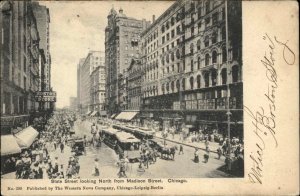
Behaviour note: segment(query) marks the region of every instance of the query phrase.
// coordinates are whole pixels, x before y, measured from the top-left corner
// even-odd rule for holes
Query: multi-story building
[[[105,92],[106,94],[105,87],[105,69],[104,56],[104,52],[101,52],[101,56],[99,58],[99,64],[96,65],[93,69],[90,76],[90,86],[91,92],[90,96],[91,102],[90,107],[94,114],[95,116],[98,112],[98,115],[104,115],[105,113]]]
[[[0,32],[1,40],[1,50],[0,54],[1,66],[1,134],[10,132],[14,128],[18,126],[27,126],[30,118],[29,114],[33,111],[37,110],[38,106],[34,98],[35,93],[39,88],[39,35],[36,20],[32,10],[32,6],[31,2],[25,1],[5,1],[1,3],[0,18],[0,22],[2,29]]]
[[[78,95],[79,107],[80,111],[82,114],[91,113],[93,110],[91,91],[91,76],[92,72],[97,68],[95,67],[101,66],[103,70],[103,64],[104,56],[103,52],[97,51],[90,51],[85,59],[81,59],[79,64],[78,67],[78,72],[79,72],[77,80],[79,85],[79,97]],[[106,81],[102,81],[100,82],[104,82]]]
[[[76,111],[77,109],[77,97],[70,97],[70,104],[69,109],[73,111]]]
[[[141,59],[139,58],[133,58],[129,67],[128,68],[128,80],[127,78],[128,86],[127,84],[128,90],[128,110],[133,111],[138,111],[140,110],[141,102],[141,86],[142,66]]]
[[[176,2],[157,19],[147,30],[142,33],[143,46],[143,54],[142,58],[144,71],[142,88],[143,100],[143,115],[147,119],[156,120],[162,122],[163,126],[173,124],[177,125],[181,122],[185,122],[191,125],[196,129],[217,129],[224,134],[227,126],[227,113],[229,110],[231,114],[231,132],[237,136],[241,136],[243,126],[242,97],[242,68],[241,45],[242,41],[241,36],[241,2],[237,1],[232,1],[228,2],[215,0],[211,1],[204,0],[200,1],[185,1],[181,0]],[[228,14],[225,13],[226,5],[228,9]],[[228,31],[226,32],[226,22],[228,25]],[[226,33],[228,34],[228,41],[226,41]]]
[[[41,68],[41,91],[45,92],[46,91],[52,91],[51,82],[51,65],[50,44],[50,37],[49,32],[50,32],[49,28],[50,20],[49,9],[45,6],[41,5],[40,6],[38,2],[33,2],[32,4],[33,10],[37,23],[38,30],[40,38],[40,49],[43,50],[44,56],[45,56],[45,60],[44,64]],[[42,104],[42,109],[46,110],[53,109],[54,107],[54,102],[45,102],[43,103]]]
[[[106,75],[106,101],[107,109],[110,115],[114,114],[127,109],[127,102],[126,81],[127,69],[130,64],[132,56],[133,57],[140,52],[140,47],[138,43],[140,39],[140,34],[151,23],[144,20],[137,20],[133,18],[128,17],[124,14],[121,8],[118,13],[112,8],[108,16],[108,24],[105,30],[105,53]]]
[[[82,107],[81,102],[82,104],[81,95],[81,67],[85,60],[86,59],[82,58],[79,61],[79,62],[77,66],[77,102],[78,106],[77,107],[79,112],[82,113]]]

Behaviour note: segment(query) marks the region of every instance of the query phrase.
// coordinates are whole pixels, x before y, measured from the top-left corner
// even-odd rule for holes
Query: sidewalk
[[[179,144],[180,144],[194,148],[198,148],[202,150],[206,150],[206,148],[204,142],[205,141],[195,142],[191,142],[186,139],[186,141],[181,140],[179,134],[175,134],[173,139],[172,135],[169,134],[167,138],[166,137],[166,141],[173,142]],[[217,153],[217,150],[219,146],[219,143],[213,142],[209,142],[209,144],[210,152]],[[161,131],[157,132],[156,132],[154,136],[157,138],[161,139],[165,139],[161,136]]]

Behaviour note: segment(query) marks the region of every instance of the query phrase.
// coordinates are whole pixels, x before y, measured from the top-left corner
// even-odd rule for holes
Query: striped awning
[[[139,112],[122,112],[114,119],[120,120],[124,120],[129,121],[133,119],[138,113]]]

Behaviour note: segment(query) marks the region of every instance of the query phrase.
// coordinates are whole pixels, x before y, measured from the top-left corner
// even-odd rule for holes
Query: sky
[[[156,19],[174,2],[168,1],[104,1],[73,1],[69,2],[63,1],[41,1],[40,4],[48,7],[50,14],[50,51],[52,63],[51,64],[51,83],[53,90],[57,92],[57,98],[56,107],[61,108],[69,105],[69,98],[77,96],[77,66],[80,58],[85,58],[90,50],[99,50],[104,51],[104,45],[105,35],[104,31],[107,24],[107,16],[112,6],[117,12],[121,7],[126,16],[138,19],[145,19],[152,22],[152,15],[156,15]]]

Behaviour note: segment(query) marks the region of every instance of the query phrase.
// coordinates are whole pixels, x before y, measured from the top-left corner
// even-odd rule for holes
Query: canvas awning
[[[92,116],[96,116],[96,115],[98,112],[99,111],[94,111],[89,115]]]
[[[38,135],[39,133],[32,127],[30,126],[26,128],[14,135],[18,144],[19,145],[21,149],[29,148]]]
[[[139,112],[122,112],[114,119],[120,120],[124,120],[129,121],[133,119],[138,113]]]
[[[12,135],[5,135],[1,136],[1,156],[9,155],[14,154],[21,153],[21,149],[18,144],[15,137]]]

